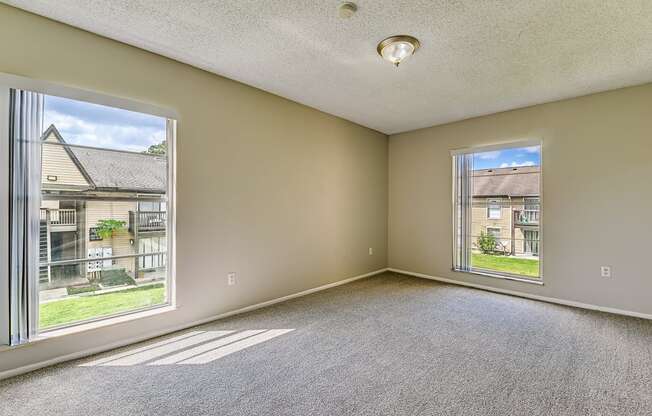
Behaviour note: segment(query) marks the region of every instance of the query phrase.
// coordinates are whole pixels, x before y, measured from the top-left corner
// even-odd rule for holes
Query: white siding
[[[49,188],[66,188],[71,186],[78,187],[88,187],[89,185],[77,166],[63,147],[55,145],[50,145],[44,144],[42,147],[42,183]],[[51,142],[58,143],[58,140],[52,132],[44,142]],[[51,181],[46,178],[49,176],[57,176],[57,181]]]
[[[41,203],[41,208],[52,209],[58,209],[59,207],[59,201],[57,200],[42,200]]]
[[[136,254],[136,247],[130,244],[130,240],[133,239],[133,235],[128,231],[129,221],[129,211],[135,211],[136,207],[136,202],[131,202],[87,201],[86,210],[86,235],[84,238],[87,240],[88,248],[112,248],[112,252],[113,256],[132,254]],[[124,230],[116,232],[113,238],[98,241],[88,241],[88,229],[97,226],[97,221],[105,219],[112,219],[125,221],[125,226]],[[130,273],[134,273],[134,259],[122,259],[114,261],[116,266],[124,267]]]

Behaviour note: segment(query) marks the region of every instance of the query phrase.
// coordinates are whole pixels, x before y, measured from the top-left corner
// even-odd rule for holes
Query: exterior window
[[[524,198],[524,208],[522,212],[519,217],[519,220],[527,224],[538,224],[539,220],[539,213],[540,199],[537,197],[532,197],[528,198]]]
[[[501,217],[502,211],[501,202],[502,201],[498,200],[493,199],[495,200],[488,200],[487,217],[489,219],[500,219]]]
[[[487,227],[487,234],[495,238],[500,238],[501,236],[501,228]]]
[[[138,210],[148,212],[165,212],[166,205],[164,201],[139,201],[138,204]],[[146,195],[141,195],[141,197],[146,197]]]
[[[143,254],[154,253],[154,254],[140,257],[140,268],[144,271],[155,270],[162,267],[165,267],[166,261],[165,248],[167,244],[165,236],[156,236],[154,237],[144,237],[139,240],[139,253]]]
[[[526,254],[530,254],[534,256],[538,256],[539,252],[539,230],[524,230],[524,251]]]
[[[169,118],[50,95],[26,91],[25,96],[34,98],[39,103],[28,112],[10,108],[10,123],[26,125],[33,137],[28,141],[10,133],[9,141],[15,153],[23,147],[31,149],[33,157],[27,158],[25,163],[11,165],[10,176],[17,179],[12,186],[30,187],[27,202],[35,208],[16,210],[10,221],[13,227],[33,226],[25,244],[10,238],[10,246],[26,244],[30,250],[24,259],[26,272],[9,278],[16,279],[25,276],[23,282],[28,289],[29,309],[35,312],[20,316],[12,333],[12,344],[28,342],[30,336],[53,329],[169,304],[171,297],[169,292],[171,275],[168,265],[171,249],[169,208],[173,206],[174,188],[171,176],[176,122]],[[10,306],[20,297],[20,293],[11,293]],[[17,100],[10,105],[23,105]]]
[[[540,226],[542,205],[540,192],[541,174],[541,144],[536,142],[520,143],[511,145],[453,151],[454,179],[454,270],[501,277],[540,280],[541,236]]]

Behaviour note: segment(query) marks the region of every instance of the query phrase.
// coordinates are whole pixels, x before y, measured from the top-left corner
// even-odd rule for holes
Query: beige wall
[[[48,340],[0,353],[0,371],[135,337],[387,267],[387,136],[360,126],[227,79],[0,4],[0,71],[134,99],[177,110],[180,115],[178,134],[177,267],[177,311],[95,331]],[[237,271],[238,285],[226,286],[226,274]],[[368,247],[374,247],[374,256],[368,256]]]
[[[652,205],[652,84],[493,115],[397,135],[390,136],[389,267],[477,284],[648,314],[652,313],[652,277],[649,264],[652,229],[649,213]],[[534,138],[543,139],[543,286],[452,272],[451,165],[450,149]],[[611,280],[600,278],[600,265],[612,265],[614,276]]]

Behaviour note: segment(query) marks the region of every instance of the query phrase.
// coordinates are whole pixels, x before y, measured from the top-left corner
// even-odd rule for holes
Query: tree
[[[160,143],[149,146],[148,150],[142,153],[150,154],[159,155],[165,155],[167,152],[167,144],[166,140],[164,140]]]
[[[481,231],[479,238],[477,243],[479,248],[483,254],[489,254],[494,252],[496,247],[497,242],[496,237],[490,234]]]

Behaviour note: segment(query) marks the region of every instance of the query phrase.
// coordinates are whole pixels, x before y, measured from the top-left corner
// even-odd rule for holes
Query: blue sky
[[[473,168],[476,170],[483,169],[506,167],[533,166],[540,166],[540,146],[531,146],[529,147],[506,149],[495,151],[483,152],[474,154]]]
[[[150,145],[159,143],[165,139],[165,118],[99,105],[53,96],[45,96],[44,129],[53,123],[67,142],[73,144],[137,151],[146,150]]]

